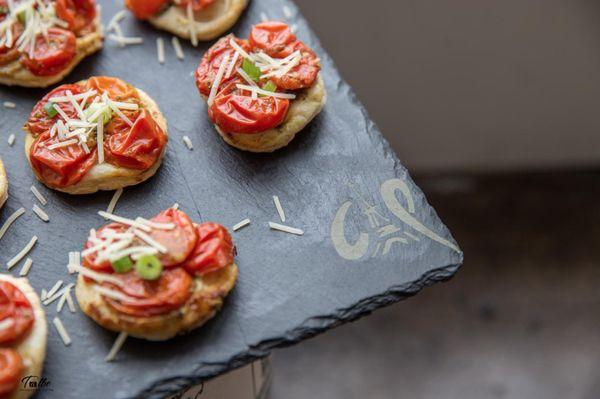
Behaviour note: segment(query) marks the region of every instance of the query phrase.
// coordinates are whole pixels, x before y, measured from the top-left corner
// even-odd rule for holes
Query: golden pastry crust
[[[324,83],[320,73],[317,81],[312,87],[298,92],[296,99],[291,100],[287,116],[283,123],[277,127],[258,134],[247,134],[227,133],[222,131],[219,127],[215,125],[217,130],[223,139],[230,145],[239,149],[247,151],[260,153],[267,152],[272,152],[288,145],[300,131],[302,131],[321,111],[326,103],[327,95]]]
[[[117,332],[125,332],[129,335],[139,338],[155,341],[167,340],[201,326],[211,319],[221,309],[224,299],[233,288],[237,279],[238,267],[233,263],[219,271],[200,277],[194,277],[192,296],[183,307],[163,315],[147,317],[136,317],[120,313],[110,306],[94,288],[95,282],[86,282],[80,274],[76,286],[76,296],[82,311],[104,328]]]
[[[22,291],[31,304],[35,317],[35,321],[32,329],[27,338],[13,348],[21,355],[25,367],[24,376],[34,376],[41,379],[44,360],[46,355],[47,331],[47,326],[44,311],[42,307],[38,296],[29,283],[27,279],[23,278],[18,279],[8,275],[0,274],[0,281],[6,281],[14,285]],[[7,398],[9,399],[26,399],[33,395],[36,391],[30,390],[18,389]]]
[[[101,49],[103,45],[103,37],[100,11],[98,11],[95,21],[96,28],[94,32],[81,37],[77,38],[76,50],[76,54],[70,64],[57,75],[47,76],[36,76],[22,66],[18,59],[11,63],[0,67],[0,84],[11,86],[17,86],[37,88],[44,88],[52,85],[62,80],[85,58]]]
[[[203,41],[207,41],[217,38],[230,29],[237,21],[246,7],[249,0],[217,0],[210,6],[195,16],[195,28],[198,40]],[[150,19],[149,22],[159,29],[165,30],[185,39],[191,39],[191,35],[185,9],[176,6],[172,6],[157,16]]]
[[[0,158],[0,208],[2,208],[8,197],[8,181],[5,169],[2,161]]]
[[[156,162],[151,168],[146,170],[130,169],[106,163],[94,165],[81,181],[74,185],[66,187],[50,187],[40,177],[33,167],[32,168],[37,177],[42,183],[55,190],[76,195],[94,193],[101,190],[110,191],[141,183],[154,175],[162,163],[167,147],[165,144],[165,148]],[[151,114],[154,119],[164,132],[168,141],[167,121],[156,103],[150,96],[140,89],[136,89],[140,97],[142,104]],[[30,153],[30,149],[35,139],[25,125],[24,130],[26,132],[25,145],[25,151],[27,158],[31,166]]]

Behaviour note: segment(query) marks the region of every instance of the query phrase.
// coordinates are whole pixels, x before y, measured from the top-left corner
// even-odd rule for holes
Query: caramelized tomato
[[[109,136],[105,143],[105,148],[108,162],[124,167],[134,169],[148,169],[154,165],[163,151],[167,141],[165,133],[146,110],[143,109],[131,127],[124,121],[120,118],[114,118],[108,126],[106,131]]]
[[[150,234],[152,238],[167,248],[167,254],[159,254],[159,259],[164,267],[173,267],[185,261],[190,255],[195,247],[198,240],[198,236],[194,225],[190,219],[184,212],[170,208],[151,219],[155,223],[174,224],[176,228],[169,230],[163,230],[154,228]]]
[[[10,348],[0,348],[0,398],[8,397],[16,390],[25,368],[21,356],[14,350]]]
[[[111,100],[122,102],[131,102],[140,99],[137,90],[132,86],[120,79],[112,77],[99,76],[89,78],[86,84],[87,89],[91,90],[95,90],[100,93],[107,93]]]
[[[289,47],[295,43],[296,43],[296,36],[292,33],[291,29],[286,23],[274,21],[269,21],[255,25],[252,29],[249,39],[250,45],[255,49],[262,50],[270,56],[277,58],[283,58],[290,54]]]
[[[125,0],[125,5],[137,18],[142,19],[148,19],[154,16],[159,13],[162,9],[166,7],[169,2],[168,0]]]
[[[56,121],[60,118],[59,114],[51,118],[45,113],[44,107],[48,102],[50,98],[56,97],[65,96],[67,91],[71,91],[74,95],[82,92],[81,87],[78,85],[68,84],[70,85],[63,85],[56,88],[43,97],[43,99],[36,104],[30,115],[26,125],[29,131],[35,135],[39,135],[48,132]],[[59,103],[60,108],[70,117],[76,118],[77,112],[70,102]]]
[[[84,257],[83,264],[86,267],[99,272],[112,273],[113,269],[110,261],[107,260],[100,263],[97,259],[97,253],[93,253]],[[100,236],[102,232],[107,230],[111,230],[117,233],[124,233],[130,227],[119,223],[111,223],[104,226],[97,230],[96,235]],[[88,240],[84,246],[84,250],[95,246],[98,244]]]
[[[97,160],[97,152],[95,148],[88,154],[78,145],[72,145],[51,150],[46,147],[59,142],[56,135],[53,139],[49,133],[44,133],[35,140],[30,151],[30,161],[32,166],[44,182],[51,187],[59,188],[69,186],[77,183],[82,180],[89,170],[93,167]]]
[[[16,47],[16,42],[23,31],[23,26],[19,23],[17,23],[12,25],[11,31],[13,39],[13,44],[10,48],[0,44],[0,66],[8,64],[19,59],[20,53]],[[2,6],[1,1],[0,3],[0,9]],[[0,15],[0,21],[3,19]]]
[[[247,41],[235,38],[233,35],[229,35],[222,38],[214,45],[208,51],[203,57],[200,65],[196,72],[196,83],[202,95],[208,97],[210,93],[215,78],[222,62],[227,55],[229,55],[231,59],[235,51],[229,44],[232,38],[246,51],[251,51]],[[225,86],[236,74],[234,74],[228,79],[224,78],[221,82],[221,87]],[[241,66],[243,61],[242,57],[238,57],[237,63],[234,70]]]
[[[55,6],[57,17],[63,20],[69,24],[69,29],[79,36],[95,31],[94,30],[93,22],[96,17],[96,5],[95,0],[56,0]]]
[[[34,315],[32,307],[30,303],[23,293],[14,285],[5,281],[0,281],[0,321],[12,320],[12,325],[6,328],[0,329],[0,345],[13,343],[22,340],[30,331],[34,322]]]
[[[191,274],[204,275],[221,269],[233,263],[235,250],[231,236],[225,227],[215,223],[204,223],[196,226],[196,230],[199,238],[195,248],[190,256],[182,266]]]
[[[62,71],[72,61],[76,54],[76,38],[74,33],[68,30],[57,28],[49,28],[47,38],[40,34],[36,39],[32,57],[26,52],[21,55],[21,64],[33,74],[39,76],[48,76],[55,75]]]
[[[321,68],[319,59],[314,52],[301,42],[299,40],[287,50],[290,51],[289,55],[298,50],[301,52],[302,57],[299,64],[287,73],[281,77],[273,76],[271,79],[279,89],[288,90],[297,90],[310,87],[315,83]]]
[[[289,106],[289,100],[270,97],[259,97],[254,99],[248,94],[244,95],[238,90],[234,89],[236,81],[232,81],[217,97],[209,108],[209,118],[226,133],[253,134],[260,133],[280,125],[286,117]]]
[[[191,289],[193,281],[191,276],[182,268],[164,269],[160,278],[152,281],[142,279],[133,271],[126,274],[120,275],[125,283],[123,287],[118,287],[106,283],[111,289],[118,290],[131,297],[132,301],[120,301],[106,297],[105,300],[114,308],[121,313],[133,316],[146,317],[163,314],[175,309],[179,308],[187,302],[191,295]]]
[[[215,0],[180,0],[179,5],[183,8],[187,8],[188,4],[191,3],[192,5],[192,9],[194,12],[198,12],[204,10],[215,2]]]

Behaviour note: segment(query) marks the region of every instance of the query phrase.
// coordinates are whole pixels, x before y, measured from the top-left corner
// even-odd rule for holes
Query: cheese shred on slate
[[[284,210],[281,204],[278,196],[273,196],[273,200],[280,218],[281,222],[285,222],[286,220],[286,218]]]
[[[27,276],[30,270],[33,263],[33,261],[31,258],[27,258],[19,274],[22,278],[23,277]]]
[[[13,109],[16,108],[16,104],[14,102],[6,101],[3,104],[3,105],[6,109],[7,108]]]
[[[106,362],[110,362],[115,359],[116,356],[123,346],[127,338],[127,333],[123,332],[121,332],[116,339],[109,353],[108,354],[105,359]]]
[[[269,222],[269,225],[271,229],[280,231],[296,235],[302,235],[304,234],[303,230],[283,225],[277,223]]]
[[[172,45],[178,59],[183,60],[185,59],[185,55],[183,51],[182,47],[178,38],[174,36],[172,38]]]
[[[45,211],[40,208],[37,204],[35,204],[32,209],[32,210],[41,220],[45,222],[49,222],[49,217]]]
[[[63,342],[65,346],[69,346],[72,342],[70,337],[61,320],[57,317],[53,318],[53,323]]]
[[[25,208],[21,208],[16,211],[10,216],[9,217],[0,229],[0,241],[13,223],[21,216],[25,213]]]
[[[43,195],[41,193],[35,186],[31,186],[30,190],[39,202],[43,205],[47,205],[47,201]]]
[[[163,38],[157,38],[156,45],[157,43],[157,57],[160,64],[164,64],[165,62],[165,49],[164,42]]]
[[[182,137],[184,143],[189,150],[193,150],[193,144],[190,138],[186,135],[187,136],[183,136],[183,139]]]
[[[234,226],[233,225],[233,230],[236,231],[237,231],[247,226],[251,223],[251,220],[249,219],[245,219],[243,220]]]
[[[108,214],[112,214],[114,211],[118,201],[123,193],[123,188],[118,188],[120,189],[117,189],[113,195],[113,196],[110,201],[106,211]]]
[[[14,143],[16,138],[15,134],[10,134],[10,136],[9,136],[7,141],[9,145],[10,146],[12,147]]]
[[[37,236],[33,236],[29,243],[14,257],[7,263],[8,270],[9,270],[21,261],[31,250],[36,243],[38,239],[38,237]]]

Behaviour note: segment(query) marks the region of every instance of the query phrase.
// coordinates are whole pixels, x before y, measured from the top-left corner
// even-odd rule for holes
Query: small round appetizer
[[[141,218],[132,220],[101,212],[102,216],[112,221],[96,231],[92,230],[82,253],[83,265],[76,269],[80,272],[76,287],[76,296],[83,311],[100,325],[110,330],[153,341],[166,340],[201,326],[214,316],[222,307],[224,299],[233,288],[237,278],[237,267],[234,263],[235,249],[232,239],[226,228],[215,223],[194,224],[184,212],[170,208],[149,220]]]
[[[2,208],[8,197],[8,181],[5,169],[2,161],[0,158],[0,208]]]
[[[38,179],[47,186],[56,190],[72,194],[87,194],[102,190],[113,190],[143,182],[155,174],[162,162],[168,139],[166,121],[155,102],[144,92],[114,77],[93,77],[85,81],[59,86],[46,95],[34,108],[24,128],[26,133],[25,148],[30,164]]]
[[[0,83],[28,87],[46,87],[60,81],[67,75],[86,57],[102,48],[102,36],[100,12],[95,0],[0,0]]]
[[[170,32],[185,39],[191,40],[193,45],[197,45],[198,41],[206,41],[214,39],[220,36],[234,25],[247,5],[248,0],[125,0],[125,5],[138,19],[147,20],[156,27]]]
[[[0,398],[13,399],[26,399],[35,393],[35,389],[23,386],[23,378],[30,376],[34,378],[41,378],[43,365],[46,353],[47,327],[44,313],[37,295],[25,278],[17,279],[7,275],[0,274]]]
[[[295,36],[287,24],[280,22],[264,22],[253,27],[249,40],[242,40],[230,35],[219,40],[203,57],[196,74],[196,83],[203,98],[207,100],[209,116],[222,138],[229,144],[237,148],[253,152],[271,152],[285,146],[320,113],[326,101],[326,91],[320,72],[320,60],[315,53]]]

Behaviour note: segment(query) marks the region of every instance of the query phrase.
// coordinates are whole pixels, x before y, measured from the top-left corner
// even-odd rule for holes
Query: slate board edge
[[[403,285],[391,287],[387,292],[364,299],[356,305],[346,309],[338,309],[335,314],[316,316],[308,319],[298,327],[288,332],[278,339],[267,339],[249,347],[247,352],[224,363],[203,363],[197,370],[195,375],[177,377],[157,381],[154,385],[132,397],[138,399],[162,399],[179,393],[191,387],[218,376],[225,372],[228,372],[269,356],[274,349],[288,347],[310,338],[314,337],[340,325],[355,321],[383,307],[388,306],[415,295],[425,288],[440,282],[448,281],[454,276],[461,266],[463,261],[463,255],[461,251],[459,263],[431,270],[423,275],[417,280]]]

